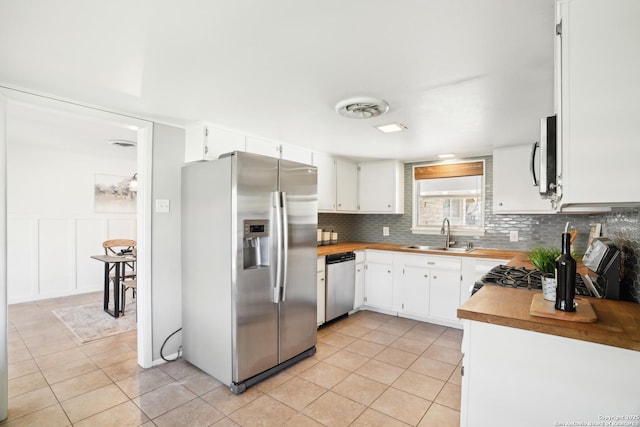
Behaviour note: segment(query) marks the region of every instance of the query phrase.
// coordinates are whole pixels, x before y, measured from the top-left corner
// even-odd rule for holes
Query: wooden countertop
[[[517,251],[500,250],[477,248],[470,252],[466,253],[435,251],[428,251],[412,249],[408,249],[406,244],[376,243],[354,242],[346,242],[330,245],[318,246],[318,256],[324,256],[337,253],[368,249],[423,254],[450,256],[467,257],[486,258],[510,260],[517,257],[526,257],[523,252]]]
[[[578,301],[583,298],[587,299],[592,306],[598,318],[596,323],[580,323],[541,317],[529,315],[529,311],[533,296],[537,292],[525,290],[495,286],[484,286],[458,309],[458,317],[466,319],[549,334],[633,350],[640,351],[640,304],[631,302],[601,299],[589,297],[579,297]]]

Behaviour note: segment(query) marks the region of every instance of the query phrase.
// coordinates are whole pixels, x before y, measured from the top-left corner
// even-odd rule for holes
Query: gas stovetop
[[[500,265],[493,268],[488,272],[474,285],[473,294],[484,285],[495,285],[522,289],[537,290],[542,290],[542,273],[538,270],[531,270],[521,267],[516,267]],[[581,295],[590,296],[591,294],[587,288],[581,276],[576,273],[576,288],[575,295]]]

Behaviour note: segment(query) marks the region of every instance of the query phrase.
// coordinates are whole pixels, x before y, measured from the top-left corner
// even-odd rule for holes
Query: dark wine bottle
[[[566,232],[562,234],[562,254],[555,260],[556,280],[556,296],[555,309],[563,311],[572,312],[576,311],[575,298],[576,268],[576,262],[571,255],[571,238],[570,233]]]

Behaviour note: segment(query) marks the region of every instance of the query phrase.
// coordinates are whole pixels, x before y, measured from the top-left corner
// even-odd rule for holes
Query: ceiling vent
[[[386,113],[389,109],[388,103],[383,100],[369,97],[361,97],[359,98],[352,98],[344,100],[338,103],[335,108],[336,112],[344,117],[354,119],[367,119],[376,117]]]
[[[116,146],[128,148],[129,147],[134,147],[137,145],[136,141],[125,140],[119,139],[108,140],[108,144]]]

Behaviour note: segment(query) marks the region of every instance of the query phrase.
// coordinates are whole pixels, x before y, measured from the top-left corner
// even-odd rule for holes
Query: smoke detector
[[[336,105],[335,109],[337,113],[344,117],[355,119],[367,119],[379,116],[385,113],[389,110],[389,106],[387,102],[380,99],[368,97],[360,97],[356,98],[352,98],[341,101]]]
[[[137,145],[136,141],[118,139],[108,140],[108,144],[126,148],[130,147],[134,147]]]

